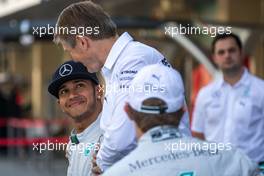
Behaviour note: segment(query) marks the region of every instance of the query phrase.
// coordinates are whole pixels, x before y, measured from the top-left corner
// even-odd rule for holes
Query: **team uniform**
[[[103,136],[103,132],[100,127],[100,121],[101,115],[98,111],[101,106],[96,106],[94,110],[96,113],[98,112],[96,120],[88,126],[85,130],[80,133],[76,133],[76,130],[72,130],[69,142],[66,149],[66,156],[69,162],[67,173],[68,176],[85,176],[90,175],[92,166],[91,162],[94,151],[99,149],[99,145]],[[58,67],[53,75],[52,80],[48,87],[49,94],[50,93],[60,101],[63,100],[67,103],[74,101],[79,103],[79,100],[74,100],[75,98],[79,99],[80,87],[84,88],[78,84],[74,84],[74,96],[60,97],[59,92],[64,83],[68,81],[77,80],[88,80],[92,82],[95,86],[99,85],[99,81],[95,73],[90,73],[87,69],[82,63],[73,61],[67,61]],[[72,94],[70,88],[64,85],[67,93]],[[90,118],[88,115],[84,118]],[[71,115],[69,112],[68,114],[70,117]],[[84,101],[80,102],[83,103]]]
[[[124,107],[127,95],[131,81],[140,69],[147,65],[158,63],[171,67],[162,54],[153,48],[139,42],[133,41],[133,38],[127,33],[125,33],[120,36],[111,49],[103,68],[101,69],[106,82],[106,89],[105,98],[100,126],[104,132],[104,138],[97,156],[97,164],[103,172],[104,171],[113,164],[128,154],[133,149],[136,147],[135,129],[131,120],[130,121],[123,109]],[[180,124],[180,130],[184,133],[190,135],[188,113],[186,113]]]
[[[103,176],[153,176],[231,176],[252,176],[257,175],[257,165],[251,161],[248,157],[238,150],[232,148],[229,150],[213,150],[210,148],[204,148],[210,143],[182,135],[177,128],[170,126],[158,126],[147,131],[139,140],[137,148],[128,155],[106,171]],[[181,148],[176,149],[176,145],[181,143],[183,143],[187,146],[197,146],[195,147]],[[203,146],[199,148],[198,145]]]
[[[252,75],[245,69],[241,79],[233,86],[231,86],[224,81],[223,78],[208,85],[200,91],[197,98],[193,115],[192,130],[204,134],[206,140],[219,142],[230,143],[244,151],[248,156],[256,162],[260,162],[264,161],[264,94],[263,89],[264,85],[264,81]]]
[[[71,134],[70,140],[67,147],[66,156],[68,158],[69,164],[67,171],[67,176],[87,176],[91,174],[92,162],[91,164],[92,157],[94,150],[98,150],[99,145],[101,138],[103,135],[102,131],[100,128],[100,115],[95,122],[94,122],[81,133],[76,134],[75,130],[72,131]]]

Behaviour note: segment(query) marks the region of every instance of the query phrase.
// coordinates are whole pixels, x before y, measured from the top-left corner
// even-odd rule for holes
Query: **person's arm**
[[[183,115],[178,128],[179,128],[179,131],[186,136],[191,136],[190,122],[189,118],[189,114],[186,102],[185,101],[185,106],[184,110],[185,108],[185,113]]]
[[[193,113],[192,120],[191,131],[192,129],[192,136],[198,138],[202,140],[205,140],[206,138],[204,134],[204,130],[206,114],[204,111],[205,110],[204,105],[204,100],[205,102],[204,96],[204,92],[203,94],[202,89],[198,94],[197,98],[196,99]]]
[[[96,162],[102,171],[104,171],[109,167],[129,153],[133,149],[135,148],[136,144],[136,134],[133,122],[128,118],[124,110],[124,105],[125,105],[129,89],[130,84],[135,75],[145,64],[141,59],[135,59],[121,66],[120,67],[120,73],[122,72],[124,74],[119,74],[118,81],[113,84],[118,84],[119,91],[114,93],[114,97],[111,97],[112,101],[107,103],[114,103],[110,106],[115,109],[111,110],[112,114],[107,114],[111,120],[111,124],[105,128],[104,138],[97,156]]]
[[[231,157],[229,159],[226,163],[227,166],[226,167],[223,173],[223,175],[227,175],[231,174],[231,175],[250,176],[261,176],[258,167],[257,163],[251,160],[244,152],[239,149],[235,148],[233,148],[229,153]]]

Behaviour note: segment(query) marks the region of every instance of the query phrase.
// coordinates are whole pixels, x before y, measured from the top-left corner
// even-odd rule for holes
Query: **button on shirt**
[[[105,98],[100,126],[104,131],[104,139],[97,156],[97,165],[104,171],[114,163],[129,153],[136,145],[136,138],[134,126],[131,120],[127,116],[123,109],[125,104],[129,89],[129,86],[136,73],[142,68],[147,65],[159,63],[169,67],[170,65],[161,53],[160,53],[155,49],[139,42],[133,41],[133,38],[127,33],[125,33],[120,36],[111,49],[103,68],[102,71],[106,84],[106,89]],[[187,112],[181,122],[180,127],[183,132],[187,134],[190,134],[188,115]]]
[[[252,159],[257,162],[264,161],[264,90],[263,92],[264,85],[264,81],[252,75],[245,69],[241,79],[235,85],[231,86],[222,79],[212,83],[207,86],[200,91],[197,98],[194,110],[192,128],[193,131],[203,133],[206,139],[206,140],[220,142],[229,143],[241,149]]]
[[[100,137],[102,137],[102,131],[100,128],[100,115],[95,122],[94,122],[81,133],[77,134],[73,130],[71,135],[76,135],[79,142],[78,144],[75,144],[70,141],[68,144],[66,154],[67,159],[68,157],[69,164],[67,172],[67,176],[86,176],[90,175],[91,171],[92,163],[91,165],[92,155],[95,149],[99,150],[98,149],[98,142],[100,142]]]
[[[197,138],[187,137],[183,136],[176,128],[164,126],[158,126],[160,127],[155,127],[146,132],[139,140],[138,147],[127,156],[118,162],[106,171],[102,176],[195,176],[193,175],[202,176],[253,176],[256,171],[257,165],[250,160],[245,154],[234,148],[226,148],[218,151],[215,146],[210,148],[209,149],[210,143],[196,139]]]

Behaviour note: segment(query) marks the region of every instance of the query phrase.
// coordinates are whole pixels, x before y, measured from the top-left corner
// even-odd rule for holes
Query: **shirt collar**
[[[244,68],[244,71],[241,78],[240,79],[233,87],[246,86],[250,83],[250,78],[249,80],[250,75],[247,68]],[[223,76],[222,76],[218,83],[217,88],[219,89],[226,85],[227,83],[224,81]]]
[[[133,38],[126,32],[122,34],[117,40],[112,47],[108,55],[105,63],[103,69],[106,69],[111,70],[112,68],[112,67],[116,61],[122,51],[129,42],[133,40]]]
[[[243,74],[241,78],[235,85],[235,86],[239,86],[242,85],[243,86],[247,86],[250,82],[250,78],[249,80],[250,75],[247,68],[244,68],[244,70]]]
[[[88,134],[90,134],[98,127],[100,123],[101,113],[100,113],[95,121],[91,124],[82,132],[77,134],[75,129],[74,128],[71,132],[71,136],[77,135],[76,136],[79,142],[85,142],[83,141],[87,138]]]

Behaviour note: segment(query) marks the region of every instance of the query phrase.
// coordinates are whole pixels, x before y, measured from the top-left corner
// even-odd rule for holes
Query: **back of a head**
[[[154,65],[147,66],[140,70],[132,81],[128,99],[129,108],[134,119],[140,129],[144,132],[156,126],[169,125],[178,126],[180,119],[183,114],[184,98],[184,90],[183,83],[181,77],[177,71],[173,69],[160,64],[152,64]]]
[[[59,16],[56,24],[56,28],[54,36],[54,41],[57,43],[63,41],[67,43],[72,47],[74,47],[76,43],[75,42],[75,36],[78,35],[87,36],[93,40],[97,40],[116,36],[117,32],[116,25],[111,19],[109,15],[103,10],[101,6],[90,1],[84,1],[82,2],[74,3],[64,9]]]

